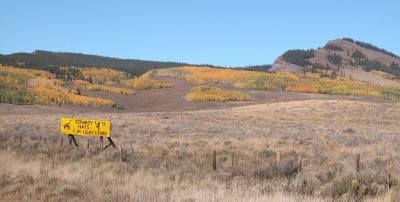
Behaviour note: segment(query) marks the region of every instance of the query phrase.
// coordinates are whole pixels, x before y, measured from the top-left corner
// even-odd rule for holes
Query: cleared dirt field
[[[90,139],[90,149],[77,149],[66,145],[66,137],[58,134],[60,117],[71,115],[68,111],[43,114],[13,114],[0,116],[0,132],[1,136],[0,158],[5,162],[0,165],[0,198],[4,201],[39,200],[62,201],[67,200],[110,201],[329,201],[333,199],[337,201],[362,200],[377,201],[398,201],[400,196],[398,186],[400,154],[399,126],[400,104],[352,100],[305,100],[263,104],[214,110],[132,113],[101,113],[97,112],[85,113],[74,112],[74,117],[108,119],[112,121],[113,138],[120,149],[98,150],[98,139],[79,137],[78,141],[84,148]],[[355,158],[360,153],[360,172],[356,173]],[[213,154],[214,149],[216,153],[217,170],[212,170]],[[64,137],[64,146],[60,147],[60,137]],[[277,164],[278,152],[281,163]]]
[[[20,106],[4,104],[0,104],[0,114],[26,114],[49,113],[67,113],[71,114],[85,112],[120,112],[124,113],[129,112],[160,112],[183,111],[215,109],[224,109],[241,106],[245,106],[258,104],[290,101],[313,100],[355,100],[366,101],[376,103],[388,103],[390,101],[375,97],[357,96],[348,96],[321,94],[315,94],[269,91],[262,91],[239,89],[224,85],[217,86],[223,89],[234,90],[239,90],[248,94],[251,96],[251,101],[218,102],[206,101],[197,102],[189,101],[184,96],[190,92],[191,88],[199,85],[180,80],[178,80],[168,77],[159,78],[160,79],[171,81],[173,87],[164,89],[157,89],[137,91],[135,95],[124,95],[100,91],[82,91],[83,94],[95,97],[112,99],[118,107],[110,107],[94,108],[82,106],[46,106],[32,105]]]

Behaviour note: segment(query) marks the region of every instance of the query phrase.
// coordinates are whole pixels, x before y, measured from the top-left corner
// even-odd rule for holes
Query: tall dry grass
[[[248,201],[396,201],[400,198],[398,180],[400,156],[397,151],[399,143],[397,136],[398,127],[397,120],[400,115],[399,104],[391,103],[381,104],[357,101],[331,101],[300,101],[252,106],[231,109],[187,112],[130,113],[100,114],[96,113],[78,114],[8,115],[0,116],[0,158],[4,163],[0,164],[0,198],[4,201],[83,201]],[[86,118],[111,119],[113,126],[113,138],[117,145],[122,148],[122,156],[119,149],[97,150],[99,143],[97,139],[78,137],[79,144],[85,148],[88,139],[90,139],[90,149],[72,147],[66,144],[66,136],[61,136],[58,131],[60,116],[72,116]],[[361,157],[360,173],[355,173],[355,158],[359,153]],[[213,150],[217,151],[217,170],[212,169]],[[391,188],[388,187],[388,174],[391,174]],[[60,147],[60,137],[64,137],[64,147]],[[299,167],[299,156],[302,160],[301,171]],[[280,163],[276,162],[280,152]]]

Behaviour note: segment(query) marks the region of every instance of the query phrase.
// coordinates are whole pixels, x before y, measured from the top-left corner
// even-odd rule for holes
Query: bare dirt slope
[[[389,101],[379,98],[360,96],[344,96],[336,95],[314,94],[286,92],[266,91],[261,91],[237,89],[230,86],[218,86],[224,89],[230,89],[239,90],[248,94],[251,96],[251,101],[220,102],[204,101],[199,101],[195,102],[186,100],[185,96],[196,84],[186,82],[182,80],[178,80],[171,78],[162,78],[172,82],[172,87],[165,89],[157,89],[137,91],[135,95],[124,95],[99,91],[93,92],[87,91],[82,93],[91,96],[110,99],[116,103],[117,107],[112,107],[94,108],[82,106],[48,106],[30,105],[20,106],[5,104],[0,104],[0,115],[13,114],[25,114],[48,113],[67,113],[92,112],[157,112],[180,111],[196,110],[215,109],[223,109],[235,107],[266,103],[270,103],[301,100],[330,100],[334,99],[347,100],[362,100],[372,102],[382,103]]]

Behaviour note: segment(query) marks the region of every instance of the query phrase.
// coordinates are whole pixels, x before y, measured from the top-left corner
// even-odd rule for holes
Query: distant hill
[[[353,79],[390,87],[395,87],[400,88],[400,57],[386,50],[365,42],[358,41],[348,38],[329,41],[324,47],[313,50],[290,50],[286,52],[281,56],[276,59],[270,70],[271,71],[285,71],[295,73],[314,72],[322,72],[325,70],[333,71],[338,74]]]
[[[52,52],[39,50],[31,53],[18,53],[7,55],[0,54],[0,64],[16,66],[34,69],[47,69],[56,66],[65,66],[88,67],[106,67],[121,71],[127,72],[133,76],[138,76],[151,69],[157,68],[174,67],[189,65],[185,63],[151,61],[131,59],[122,59],[77,53],[59,52]]]

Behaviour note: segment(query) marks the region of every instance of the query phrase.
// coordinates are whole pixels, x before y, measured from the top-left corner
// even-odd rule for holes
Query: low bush
[[[219,88],[213,88],[204,86],[201,86],[192,88],[191,93],[187,94],[187,98],[192,101],[242,101],[246,101],[250,100],[250,96],[246,94],[239,91],[229,90],[222,90]]]
[[[152,79],[139,77],[139,78],[127,80],[125,82],[125,86],[129,88],[131,88],[135,90],[143,90],[154,89],[169,88],[172,86],[171,82],[162,80],[154,80]]]
[[[285,177],[290,178],[288,177],[293,177],[300,171],[301,167],[300,163],[294,157],[290,157],[281,161],[279,164],[276,162],[271,162],[271,163],[264,166],[258,167],[253,171],[253,177],[265,180],[272,179],[276,177]]]

